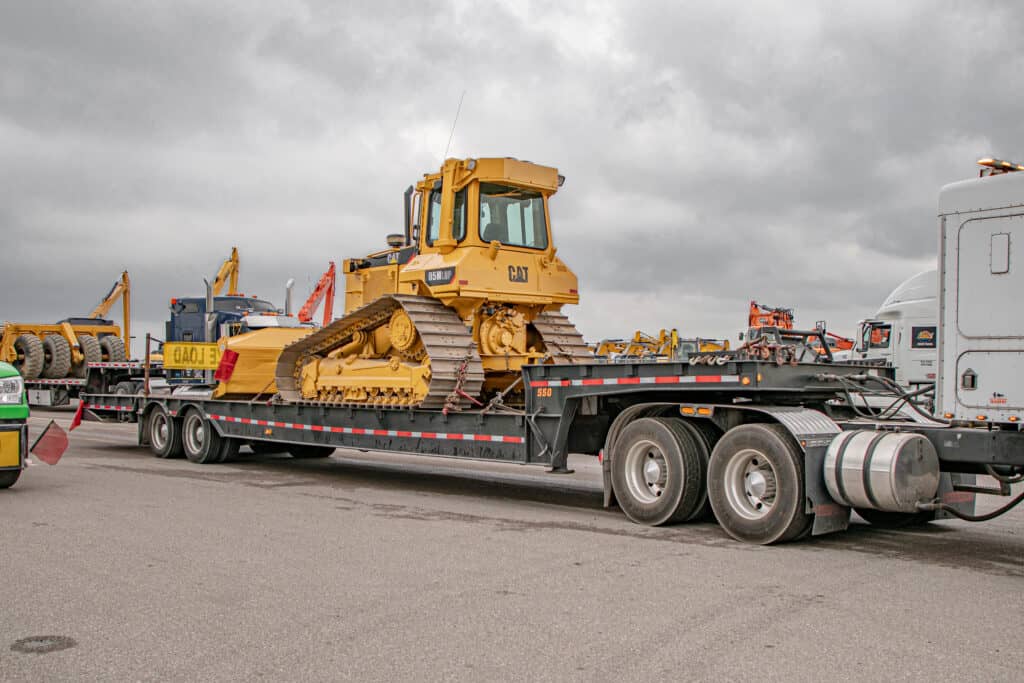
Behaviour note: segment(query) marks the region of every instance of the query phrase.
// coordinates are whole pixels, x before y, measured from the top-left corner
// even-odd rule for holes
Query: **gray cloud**
[[[511,155],[558,166],[569,180],[552,204],[560,254],[580,276],[583,301],[570,313],[590,339],[679,325],[686,333],[730,337],[744,325],[748,299],[795,307],[800,323],[827,317],[834,330],[851,332],[857,319],[871,314],[892,287],[935,260],[935,197],[941,184],[973,175],[973,158],[991,154],[1024,160],[1017,94],[1024,83],[1024,55],[1012,48],[1024,22],[1014,3],[835,3],[808,8],[782,2],[728,5],[596,2],[581,6],[535,2],[332,3],[291,1],[267,6],[227,3],[13,3],[0,8],[0,219],[8,261],[0,271],[0,318],[49,320],[88,311],[123,267],[133,276],[136,331],[159,333],[169,296],[195,294],[235,243],[243,254],[242,289],[280,301],[284,280],[296,276],[300,299],[330,261],[375,250],[401,225],[401,191],[441,161],[460,94],[467,93],[449,154],[459,156]]]

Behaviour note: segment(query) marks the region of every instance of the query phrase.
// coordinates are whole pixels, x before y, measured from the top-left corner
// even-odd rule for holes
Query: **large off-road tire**
[[[671,419],[649,417],[634,420],[625,427],[615,441],[611,464],[612,482],[617,501],[628,518],[634,522],[651,526],[688,520],[698,508],[703,491],[702,468],[692,438]]]
[[[893,512],[877,510],[868,508],[853,508],[856,513],[873,526],[886,529],[900,529],[923,525],[935,520],[935,513],[931,511],[923,511],[912,513]]]
[[[0,471],[0,489],[4,489],[9,488],[17,482],[20,476],[22,469],[15,469],[13,470],[8,470]]]
[[[71,368],[71,357],[70,344],[60,335],[52,334],[46,336],[43,340],[44,367],[42,372],[42,376],[49,379],[59,379],[67,377]]]
[[[18,359],[12,364],[22,377],[27,380],[39,378],[44,366],[44,354],[42,341],[35,334],[27,333],[19,336],[15,339],[14,346]]]
[[[91,363],[97,363],[102,361],[102,350],[99,342],[94,336],[87,334],[79,334],[77,337],[80,349],[84,357],[82,362],[74,366],[73,371],[74,376],[81,378],[85,378],[88,372],[87,365]]]
[[[221,454],[222,438],[217,432],[212,423],[197,410],[189,409],[182,419],[181,428],[181,437],[184,454],[189,461],[199,464],[210,464],[222,462]]]
[[[803,455],[798,446],[782,426],[768,424],[749,424],[735,427],[724,434],[715,447],[709,464],[708,491],[714,513],[721,526],[732,537],[748,543],[769,544],[793,540],[807,533],[814,518],[805,512]]]
[[[126,360],[125,346],[124,342],[120,337],[113,335],[107,335],[99,338],[99,343],[101,350],[101,357],[103,361],[110,362],[121,362]]]
[[[317,458],[326,458],[333,454],[336,449],[332,447],[312,445],[300,445],[292,444],[287,447],[288,453],[294,458],[302,459]]]
[[[161,407],[157,407],[152,410],[147,419],[147,427],[151,449],[154,455],[160,458],[180,458],[183,454],[181,421],[172,417]]]

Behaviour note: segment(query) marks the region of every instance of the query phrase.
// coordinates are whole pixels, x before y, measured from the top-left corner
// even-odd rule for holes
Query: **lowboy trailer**
[[[1012,485],[1024,481],[1024,318],[1014,302],[1024,286],[1024,256],[1014,256],[1024,243],[1024,174],[984,159],[988,175],[944,187],[939,202],[939,363],[934,416],[926,410],[925,388],[910,391],[894,382],[892,367],[834,361],[821,331],[776,330],[733,350],[691,355],[686,361],[526,365],[517,381],[523,392],[520,406],[504,405],[499,394],[485,407],[459,411],[357,406],[271,398],[268,402],[212,400],[212,389],[189,389],[161,395],[83,395],[82,403],[94,419],[137,419],[139,442],[161,457],[184,455],[198,464],[229,461],[245,443],[257,451],[284,450],[296,457],[326,457],[339,447],[547,465],[552,473],[566,473],[569,452],[596,454],[602,458],[605,506],[617,505],[633,522],[655,525],[715,517],[728,534],[745,542],[768,544],[846,529],[853,509],[873,525],[910,525],[949,515],[980,522],[1002,514],[1024,500],[1024,492],[1013,498]],[[978,493],[1011,498],[1003,506],[981,516],[973,513]],[[995,484],[979,486],[978,474],[988,476]]]

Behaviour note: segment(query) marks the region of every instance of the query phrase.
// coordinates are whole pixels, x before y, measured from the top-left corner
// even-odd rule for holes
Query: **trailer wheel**
[[[287,447],[288,453],[294,458],[300,459],[319,458],[326,458],[333,454],[336,449],[332,447],[312,445],[296,445],[294,444]]]
[[[104,336],[99,339],[102,360],[109,362],[120,362],[126,360],[125,346],[124,341],[119,337],[113,334]]]
[[[133,395],[137,393],[134,382],[124,381],[116,384],[114,388],[114,395]],[[136,422],[136,415],[132,412],[119,412],[117,418],[119,422]]]
[[[627,424],[616,440],[612,457],[612,484],[620,506],[631,521],[652,526],[687,520],[699,505],[703,487],[701,466],[696,446],[687,432],[676,425],[674,419],[640,418]]]
[[[180,422],[171,417],[162,407],[155,407],[148,417],[148,430],[151,450],[158,458],[177,458],[183,456],[181,427]]]
[[[221,437],[221,444],[220,451],[218,455],[218,462],[223,463],[231,462],[237,459],[241,442],[239,439]]]
[[[80,349],[84,357],[82,362],[73,368],[73,373],[76,377],[83,378],[87,376],[88,369],[87,364],[101,362],[102,358],[102,351],[99,342],[94,336],[87,334],[79,334],[77,337]]]
[[[181,438],[184,454],[189,461],[200,464],[209,464],[221,462],[221,454],[222,438],[216,431],[211,422],[204,417],[198,410],[189,409],[182,420],[181,431]]]
[[[17,358],[12,364],[22,377],[27,380],[39,378],[44,366],[44,352],[42,342],[35,334],[27,333],[19,336],[15,339],[14,346]]]
[[[854,511],[873,526],[886,529],[902,529],[925,524],[935,519],[935,513],[931,511],[923,511],[911,513],[892,512],[866,508],[854,508]]]
[[[56,334],[46,335],[43,342],[44,367],[42,373],[43,377],[50,379],[60,379],[67,376],[71,368],[71,356],[69,343],[61,336]]]
[[[721,526],[732,538],[749,543],[768,544],[793,540],[806,534],[814,518],[804,512],[804,473],[802,452],[781,425],[749,424],[736,427],[726,432],[715,447],[710,460],[708,486],[712,508]]]
[[[0,471],[0,489],[4,489],[9,488],[17,482],[21,473],[21,469],[16,469],[12,470]]]

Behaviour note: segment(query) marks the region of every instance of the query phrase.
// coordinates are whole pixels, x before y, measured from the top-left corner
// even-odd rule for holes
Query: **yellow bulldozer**
[[[235,363],[233,372],[222,373],[216,396],[243,396],[276,391],[285,400],[336,404],[455,408],[478,403],[500,392],[515,402],[522,365],[542,362],[571,363],[593,358],[581,335],[560,310],[566,304],[578,304],[577,278],[557,256],[552,240],[548,202],[564,181],[556,169],[510,158],[446,159],[438,173],[430,173],[405,192],[405,233],[387,235],[388,249],[342,262],[345,279],[345,314],[322,328],[286,345],[278,355],[274,376],[247,363],[247,355],[266,368],[267,356],[257,348],[274,344],[269,333],[265,346],[258,341],[263,330],[223,341],[228,363]]]
[[[0,359],[14,365],[24,379],[61,379],[67,377],[85,378],[88,363],[124,361],[130,353],[130,278],[125,270],[108,293],[88,316],[68,318],[53,324],[19,323],[5,322],[0,333]],[[123,329],[104,317],[120,297],[123,307]]]

